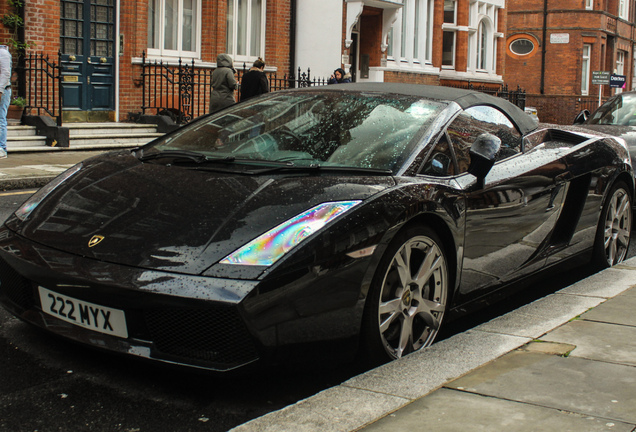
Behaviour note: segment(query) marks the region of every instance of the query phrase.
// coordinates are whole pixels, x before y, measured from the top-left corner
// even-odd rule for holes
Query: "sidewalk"
[[[425,350],[367,372],[309,398],[234,428],[232,432],[288,432],[481,431],[603,431],[632,432],[636,430],[636,290],[636,257],[621,264],[591,276],[557,292],[479,326],[439,342]],[[71,165],[104,151],[58,151],[54,152],[12,154],[6,159],[0,159],[0,190],[38,188]]]
[[[423,351],[377,368],[295,404],[234,428],[231,432],[255,432],[268,431],[311,432],[466,431],[573,431],[605,431],[628,432],[636,429],[636,287],[636,257],[603,271],[562,290],[484,324],[440,342]]]
[[[90,157],[103,153],[109,150],[101,150],[79,151],[60,150],[55,151],[20,153],[10,153],[6,159],[0,159],[0,191],[5,190],[38,188],[47,183],[59,174],[79,162]]]

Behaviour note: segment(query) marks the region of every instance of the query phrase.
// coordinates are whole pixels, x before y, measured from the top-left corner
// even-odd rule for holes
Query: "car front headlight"
[[[21,205],[14,213],[16,217],[22,221],[26,220],[33,210],[52,192],[60,185],[76,173],[82,168],[83,164],[79,163],[61,174],[41,188]]]
[[[322,203],[278,225],[235,251],[220,261],[221,264],[264,266],[270,266],[308,237],[317,232],[328,223],[360,203],[362,201],[357,200],[353,201],[343,201]]]

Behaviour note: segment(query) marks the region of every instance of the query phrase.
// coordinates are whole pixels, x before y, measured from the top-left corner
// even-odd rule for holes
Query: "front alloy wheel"
[[[431,230],[426,228],[410,229],[389,249],[381,264],[371,293],[372,297],[376,331],[386,357],[395,359],[428,346],[432,343],[438,332],[446,309],[448,293],[448,274],[447,263],[443,249],[437,235]]]

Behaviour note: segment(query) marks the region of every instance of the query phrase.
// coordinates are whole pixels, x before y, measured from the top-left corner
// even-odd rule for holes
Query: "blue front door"
[[[115,23],[115,0],[61,0],[61,54],[63,107],[66,112],[71,111],[89,112],[94,111],[111,111],[115,109],[115,65],[114,61]]]

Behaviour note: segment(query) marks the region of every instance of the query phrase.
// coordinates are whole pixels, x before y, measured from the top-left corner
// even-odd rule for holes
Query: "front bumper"
[[[0,233],[0,304],[19,318],[63,337],[102,349],[170,363],[219,371],[229,371],[258,361],[262,354],[262,346],[249,330],[241,311],[241,301],[253,290],[257,282],[229,280],[152,271],[105,263],[71,255],[27,241],[3,228]],[[124,311],[128,330],[128,338],[122,338],[90,330],[62,320],[43,311],[38,292],[40,286],[65,296]]]

